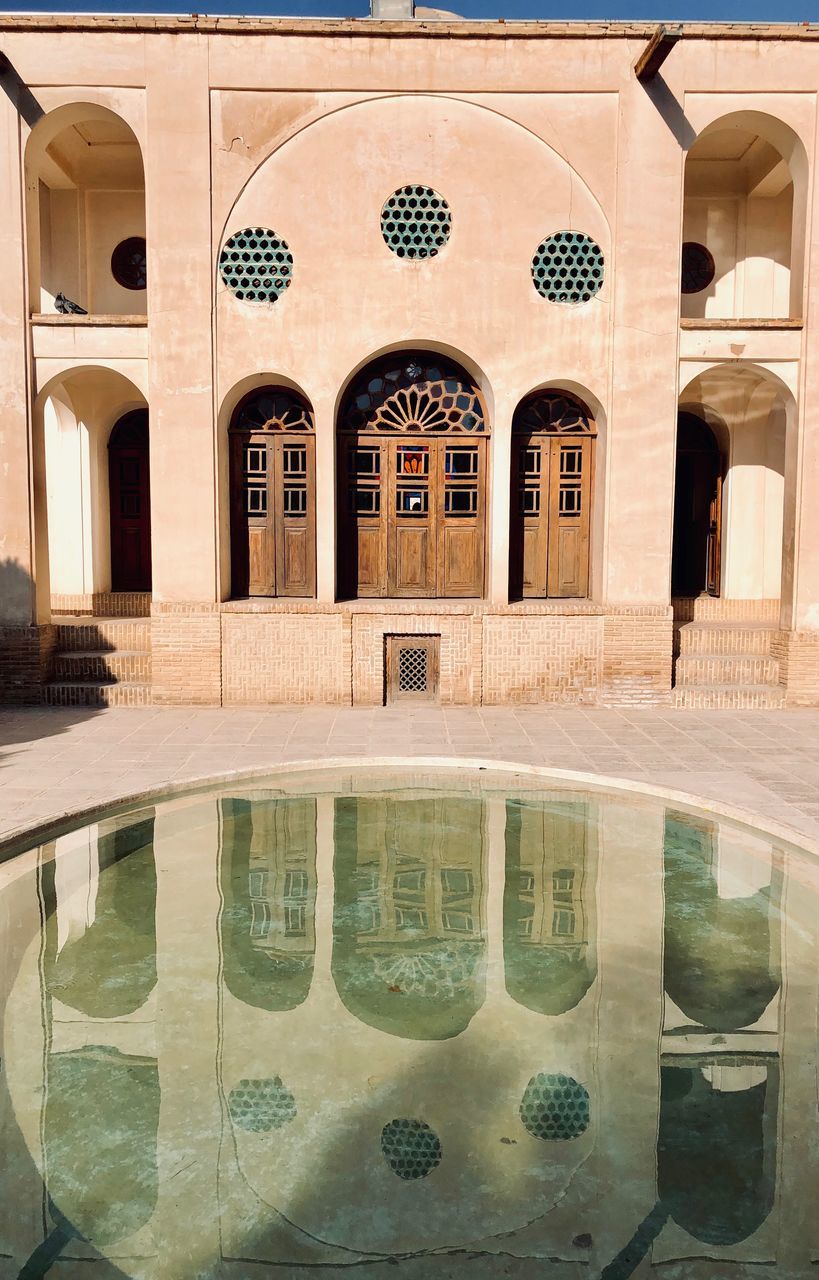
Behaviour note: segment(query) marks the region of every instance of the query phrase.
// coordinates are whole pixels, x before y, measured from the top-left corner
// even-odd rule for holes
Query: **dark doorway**
[[[151,591],[151,555],[148,409],[138,409],[123,416],[114,426],[109,441],[109,479],[112,591]]]
[[[678,418],[672,558],[672,597],[691,597],[706,593],[716,596],[720,595],[720,557],[722,489],[722,459],[717,441],[708,425],[694,414],[681,413]]]

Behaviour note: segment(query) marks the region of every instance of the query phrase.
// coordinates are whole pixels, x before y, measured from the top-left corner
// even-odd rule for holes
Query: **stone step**
[[[57,681],[77,682],[83,681],[151,684],[151,653],[146,650],[101,650],[95,651],[69,650],[55,654],[54,676]]]
[[[785,706],[785,691],[778,685],[761,684],[745,686],[729,685],[685,685],[672,690],[672,705],[678,708],[694,709],[773,709]]]
[[[46,705],[61,707],[93,707],[138,706],[150,705],[152,701],[150,685],[141,683],[92,681],[81,682],[56,680],[51,682],[43,687],[43,700]]]
[[[696,686],[714,685],[725,686],[776,685],[779,677],[779,662],[766,655],[706,654],[695,653],[678,657],[675,668],[675,683],[677,687],[689,685]]]
[[[88,616],[71,617],[62,617],[54,626],[57,651],[61,653],[68,651],[96,652],[118,650],[130,652],[151,650],[151,619],[109,619],[95,618]]]
[[[777,628],[762,627],[753,623],[738,624],[691,622],[678,627],[679,652],[682,657],[694,654],[744,656],[769,655],[772,642],[777,633]]]
[[[675,598],[671,601],[675,620],[679,624],[692,621],[719,622],[729,625],[735,623],[750,623],[760,625],[777,626],[780,614],[780,601],[774,598],[747,600],[732,600],[704,595],[694,599],[686,598]]]

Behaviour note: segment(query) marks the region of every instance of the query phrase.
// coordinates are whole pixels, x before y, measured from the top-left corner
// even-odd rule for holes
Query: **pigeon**
[[[55,296],[55,306],[58,313],[63,314],[78,314],[85,315],[89,313],[78,304],[65,297],[64,293],[60,292]]]

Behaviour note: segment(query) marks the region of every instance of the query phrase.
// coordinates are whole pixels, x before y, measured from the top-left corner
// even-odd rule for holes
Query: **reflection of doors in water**
[[[672,563],[672,596],[696,596],[704,591],[716,596],[720,594],[720,567],[722,460],[716,440],[707,424],[693,414],[681,413],[678,420]]]
[[[151,587],[151,558],[148,413],[144,408],[127,414],[117,422],[112,431],[109,443],[109,493],[110,503],[112,591],[149,591]]]

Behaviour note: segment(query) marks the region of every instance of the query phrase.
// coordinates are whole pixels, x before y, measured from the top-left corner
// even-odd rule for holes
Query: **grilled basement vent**
[[[386,636],[387,697],[389,702],[407,700],[430,701],[437,700],[438,692],[439,650],[440,636]]]
[[[570,231],[560,231],[545,239],[538,247],[532,262],[532,276],[535,289],[550,302],[576,304],[589,301],[601,288],[604,276],[604,258],[599,245],[587,235]]]

